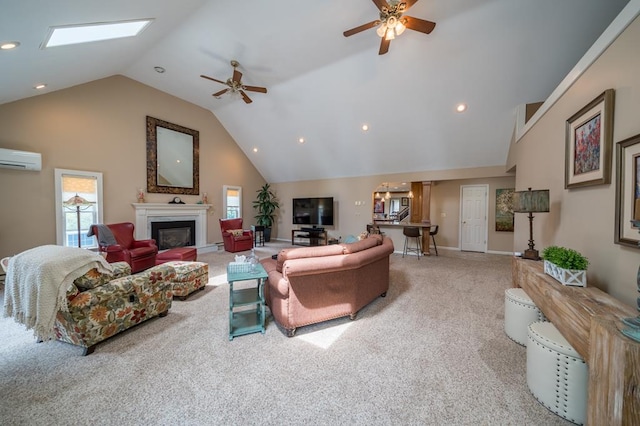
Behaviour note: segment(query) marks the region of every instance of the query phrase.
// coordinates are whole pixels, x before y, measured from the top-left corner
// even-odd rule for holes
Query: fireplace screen
[[[156,240],[159,249],[161,250],[195,245],[195,221],[174,221],[170,222],[154,222],[151,224],[152,230],[152,238]]]

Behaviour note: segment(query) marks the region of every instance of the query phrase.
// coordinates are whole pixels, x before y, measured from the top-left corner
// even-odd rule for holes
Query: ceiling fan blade
[[[251,86],[243,86],[243,89],[249,91],[264,93],[267,93],[267,89],[263,87]]]
[[[346,37],[356,34],[363,31],[374,27],[378,25],[380,23],[379,19],[374,21],[370,22],[354,28],[346,31],[342,34]]]
[[[226,84],[227,83],[220,80],[207,76],[203,75],[200,76],[203,78],[208,79],[222,84]]]
[[[241,79],[242,75],[242,73],[236,69],[234,68],[233,78],[232,80],[239,83]]]
[[[239,91],[244,101],[244,102],[248,104],[252,102],[252,101],[246,94],[243,90],[241,90]]]
[[[212,96],[217,97],[219,97],[227,92],[230,89],[224,89],[220,91],[213,94],[212,95]]]
[[[407,10],[415,4],[418,0],[406,0],[402,2],[405,3],[405,11]]]
[[[378,8],[381,12],[383,7],[388,7],[388,5],[386,1],[384,0],[372,0],[373,2]]]
[[[390,40],[388,40],[384,37],[382,38],[381,39],[381,43],[379,51],[379,55],[382,55],[387,53],[389,49],[390,44]]]
[[[435,27],[437,23],[409,16],[403,16],[402,20],[404,24],[407,28],[427,34],[431,33]]]

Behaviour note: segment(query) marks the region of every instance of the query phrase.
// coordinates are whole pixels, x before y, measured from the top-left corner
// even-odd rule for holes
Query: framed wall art
[[[401,197],[401,206],[409,206],[409,198],[407,197]]]
[[[640,241],[640,227],[636,226],[640,220],[640,134],[617,143],[616,158],[616,190],[615,213],[615,243],[634,247],[638,248]]]
[[[565,183],[565,189],[594,185],[611,183],[611,164],[613,129],[614,89],[608,89],[571,117],[566,123]]]
[[[375,199],[374,202],[374,213],[379,214],[385,213],[384,212],[384,199]]]
[[[514,222],[513,195],[515,191],[515,188],[509,188],[505,189],[496,189],[495,214],[495,232],[514,232]]]

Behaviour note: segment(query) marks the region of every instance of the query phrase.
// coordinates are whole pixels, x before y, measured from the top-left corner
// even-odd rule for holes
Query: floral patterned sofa
[[[172,303],[172,280],[176,274],[174,268],[165,263],[131,276],[131,267],[125,262],[112,263],[113,273],[103,274],[93,269],[74,281],[72,288],[67,291],[68,311],[58,311],[54,327],[56,339],[86,348],[83,355],[93,353],[96,344],[146,320],[158,316],[162,317],[167,315]]]

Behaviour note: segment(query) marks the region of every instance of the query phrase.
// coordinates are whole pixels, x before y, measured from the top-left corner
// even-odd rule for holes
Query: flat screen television
[[[332,226],[334,223],[333,197],[317,197],[313,198],[293,198],[293,224],[302,225]]]

